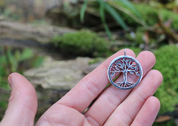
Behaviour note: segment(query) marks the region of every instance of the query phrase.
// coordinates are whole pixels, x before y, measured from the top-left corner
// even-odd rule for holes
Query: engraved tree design
[[[138,65],[133,59],[129,58],[127,58],[123,57],[123,58],[117,60],[113,63],[111,68],[110,69],[110,76],[114,76],[115,74],[115,73],[119,72],[123,73],[123,81],[121,82],[116,82],[116,84],[120,87],[129,87],[135,84],[134,82],[128,82],[127,78],[127,74],[130,73],[130,74],[134,74],[139,77],[140,75],[141,77],[140,69]]]

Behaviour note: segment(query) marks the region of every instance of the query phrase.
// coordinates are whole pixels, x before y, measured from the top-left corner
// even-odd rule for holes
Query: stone
[[[51,58],[47,57],[41,67],[28,70],[24,72],[24,76],[34,85],[40,85],[44,88],[56,89],[65,90],[69,90],[75,86],[83,77],[97,67],[100,63],[93,64],[89,65],[89,62],[93,59],[86,57],[84,58],[80,57],[70,60],[66,60],[56,61]]]

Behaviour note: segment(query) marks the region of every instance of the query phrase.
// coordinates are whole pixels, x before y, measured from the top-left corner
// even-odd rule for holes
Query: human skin
[[[120,51],[110,57],[105,61],[98,67],[86,76],[71,90],[63,97],[48,109],[39,119],[35,125],[36,126],[102,126],[100,125],[109,126],[151,126],[153,123],[156,117],[160,107],[160,102],[156,97],[152,96],[162,82],[163,78],[161,73],[156,70],[150,70],[154,65],[156,61],[155,57],[152,53],[148,51],[144,51],[139,54],[136,59],[139,61],[143,69],[143,78],[141,82],[134,89],[124,90],[118,89],[111,85],[106,89],[105,88],[109,82],[107,75],[107,70],[110,63],[113,59],[124,54],[124,50],[120,50]],[[37,98],[35,89],[29,81],[21,75],[17,73],[13,73],[9,76],[8,80],[12,90],[7,110],[6,111],[4,117],[0,123],[0,126],[33,126],[36,113],[37,109]],[[134,57],[136,56],[133,51],[127,48],[127,55]],[[86,113],[82,114],[90,104],[95,98],[96,100]],[[128,77],[131,80],[135,80],[129,74]]]

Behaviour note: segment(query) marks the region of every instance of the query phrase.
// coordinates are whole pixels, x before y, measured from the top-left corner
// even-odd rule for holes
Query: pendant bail
[[[124,56],[126,56],[126,49],[124,49]]]

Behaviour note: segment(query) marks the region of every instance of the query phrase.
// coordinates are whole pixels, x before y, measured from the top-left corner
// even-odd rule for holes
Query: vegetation
[[[67,54],[75,56],[94,56],[106,56],[106,53],[108,49],[109,42],[105,40],[106,39],[99,37],[96,33],[89,31],[84,30],[74,33],[69,33],[65,34],[62,36],[56,36],[52,41],[57,48],[64,54]]]
[[[165,43],[170,44],[172,41],[175,42],[174,39],[176,39],[176,43],[178,37],[174,31],[176,31],[178,28],[178,18],[177,14],[171,11],[164,9],[161,8],[161,9],[154,8],[150,6],[143,4],[135,4],[134,7],[139,11],[142,16],[142,18],[144,21],[146,25],[142,25],[137,22],[134,20],[128,15],[124,13],[122,13],[122,16],[125,22],[127,22],[127,24],[135,30],[133,30],[134,34],[134,37],[129,34],[129,33],[125,35],[125,38],[128,40],[133,42],[133,40],[136,45],[139,45],[143,43],[146,43],[150,45],[154,45],[154,47],[160,47],[162,44],[159,43]],[[162,27],[161,25],[162,23]]]
[[[83,4],[79,3],[78,4],[74,3],[70,4],[67,0],[65,3],[64,8],[60,7],[54,8],[54,15],[50,16],[55,20],[50,19],[54,26],[54,21],[58,22],[58,25],[78,29],[88,28],[93,31],[83,30],[73,33],[68,33],[61,36],[56,36],[50,41],[54,45],[56,50],[58,50],[60,54],[74,57],[81,56],[98,57],[97,58],[90,63],[94,63],[100,60],[99,57],[107,57],[122,48],[120,43],[128,43],[125,41],[129,41],[126,48],[131,48],[137,55],[141,50],[139,47],[140,44],[144,45],[148,45],[150,50],[154,50],[150,45],[152,44],[159,45],[154,47],[155,51],[154,51],[157,61],[154,67],[162,73],[164,78],[163,82],[154,95],[160,100],[161,104],[160,114],[170,111],[174,111],[177,104],[178,106],[178,47],[175,45],[164,45],[169,43],[178,43],[177,39],[176,41],[172,42],[173,36],[177,36],[178,26],[178,18],[177,13],[172,11],[177,9],[177,5],[175,4],[173,9],[167,6],[167,10],[162,3],[160,3],[162,7],[154,6],[140,2],[139,4],[134,4],[126,0],[110,0],[106,1],[98,0],[95,1],[85,0]],[[43,57],[36,56],[31,49],[18,49],[5,46],[7,47],[0,47],[0,96],[2,99],[0,102],[0,112],[3,113],[2,110],[6,108],[9,95],[8,93],[1,94],[1,89],[6,92],[10,90],[7,81],[7,76],[12,72],[16,72],[23,73],[24,70],[31,68],[37,67],[43,62]],[[17,21],[28,22],[38,25],[48,22],[44,17],[40,16],[38,20],[35,19],[37,14],[32,14],[32,12],[41,11],[37,5],[33,5],[39,9],[31,8],[27,6],[19,7],[26,2],[16,5],[18,0],[14,2],[10,2],[9,6],[1,7],[5,3],[0,1],[0,20],[6,20],[3,18],[10,18]],[[97,35],[94,31],[98,32],[105,30],[109,37],[116,39],[117,43],[111,42]],[[155,123],[154,126],[173,126],[174,124],[173,120],[163,124]],[[170,2],[167,0],[168,4],[177,1],[177,0]],[[166,30],[159,25],[162,23]],[[130,32],[134,33],[134,36],[130,36]],[[146,35],[148,42],[144,39]],[[155,0],[149,0],[155,3]],[[109,46],[113,44],[113,47]],[[63,23],[67,25],[62,25]],[[162,42],[161,44],[157,42]],[[0,118],[2,118],[1,114]]]
[[[119,1],[115,0],[117,1],[109,1],[102,3],[106,11],[105,13],[98,10],[96,12],[95,8],[99,6],[93,6],[93,9],[90,5],[87,11],[86,3],[84,3],[84,5],[81,11],[81,20],[84,21],[84,11],[85,9],[87,13],[89,9],[90,10],[95,10],[95,13],[93,14],[99,15],[103,23],[103,26],[108,34],[109,35],[108,29],[109,30],[110,29],[110,25],[105,25],[105,23],[108,22],[108,24],[112,24],[114,22],[120,24],[117,20],[122,20],[122,21],[127,28],[124,29],[132,28],[131,30],[135,33],[135,37],[134,38],[132,37],[128,34],[125,36],[127,40],[134,41],[135,45],[140,45],[141,43],[145,43],[144,36],[145,38],[146,31],[149,35],[148,36],[148,41],[150,45],[153,43],[155,43],[152,45],[160,47],[159,46],[160,41],[161,42],[165,42],[164,39],[168,40],[173,38],[168,38],[167,34],[169,30],[170,36],[174,36],[174,32],[171,30],[174,29],[174,30],[178,29],[178,18],[177,14],[171,11],[164,8],[155,8],[142,3],[138,4],[133,4],[133,6],[131,3],[127,4],[123,1]],[[117,16],[113,14],[108,10],[107,6],[108,6],[113,9],[116,14],[117,12]],[[162,23],[163,27],[160,26],[160,23]],[[115,18],[119,16],[119,18]],[[121,24],[122,28],[125,28],[122,26]],[[168,41],[165,43],[169,43]],[[167,30],[163,29],[166,28]],[[101,3],[98,4],[101,5]],[[106,21],[105,20],[102,19],[106,19]]]
[[[0,47],[0,83],[0,99],[1,97],[0,104],[0,110],[1,114],[0,115],[0,120],[3,116],[3,115],[8,103],[8,99],[10,94],[10,88],[8,84],[7,79],[8,75],[12,72],[17,72],[22,74],[24,70],[35,67],[38,67],[42,62],[44,58],[36,55],[34,55],[33,51],[30,49],[16,49],[9,47]]]
[[[154,67],[154,69],[156,69],[160,71],[163,75],[163,82],[154,95],[160,100],[161,104],[160,114],[162,114],[162,113],[175,110],[175,108],[178,103],[178,47],[174,45],[166,45],[168,46],[164,46],[157,50],[156,50],[154,54],[155,54],[157,61],[156,59],[156,64]],[[169,122],[164,126],[173,126],[174,124],[173,122]]]
[[[16,49],[9,47],[2,47],[1,46],[0,51],[0,84],[1,89],[2,87],[8,89],[7,81],[7,77],[10,73],[15,72],[23,73],[24,70],[27,69],[34,67],[38,67],[42,62],[44,58],[40,56],[34,55],[33,51],[30,49]]]
[[[151,26],[152,26],[158,23],[159,22],[158,15],[160,15],[164,22],[169,20],[170,18],[172,21],[171,28],[176,29],[178,29],[178,24],[177,26],[178,21],[178,17],[176,13],[173,12],[166,9],[162,9],[154,8],[145,4],[134,4],[134,7],[139,11],[142,16],[142,21],[143,19],[145,23],[146,21],[146,25]],[[128,15],[124,13],[122,13],[122,17],[125,22],[127,22],[128,25],[132,27],[137,27],[141,25],[139,24]]]
[[[157,61],[155,66],[154,68],[158,70],[163,74],[164,80],[162,84],[158,89],[155,95],[156,96],[160,99],[162,105],[161,108],[160,113],[167,112],[165,111],[170,111],[174,110],[174,108],[178,102],[178,82],[178,63],[177,65],[178,57],[178,47],[174,45],[171,46],[167,45],[168,46],[164,46],[159,49],[154,53],[156,57]]]
[[[141,16],[139,12],[132,4],[132,3],[126,0],[122,0],[108,1],[96,0],[96,2],[90,2],[91,3],[98,3],[98,6],[100,7],[94,6],[90,7],[89,11],[90,10],[95,10],[98,16],[99,15],[100,17],[106,32],[110,38],[111,39],[112,39],[111,34],[111,32],[108,25],[107,25],[105,17],[106,17],[106,14],[108,14],[114,19],[117,24],[121,26],[124,30],[128,30],[128,26],[127,25],[120,14],[119,15],[118,11],[124,12],[128,14],[136,21],[140,20]],[[84,16],[87,6],[87,5],[89,2],[88,0],[85,0],[80,12],[80,19],[83,23],[84,21]],[[141,22],[143,23],[142,19]],[[95,9],[98,8],[100,9]],[[108,19],[108,16],[107,17]]]
[[[178,18],[177,14],[171,11],[164,9],[159,9],[151,7],[147,5],[141,4],[136,4],[135,6],[142,15],[145,22],[146,21],[148,25],[152,26],[159,22],[158,17],[159,14],[162,17],[163,21],[168,21],[166,20],[172,19],[172,28],[174,29],[178,29],[177,22],[178,24]]]

